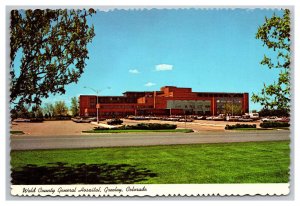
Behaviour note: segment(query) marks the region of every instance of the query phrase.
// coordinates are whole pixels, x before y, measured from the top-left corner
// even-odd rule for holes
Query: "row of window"
[[[238,93],[236,94],[217,93],[197,93],[197,96],[200,97],[224,97],[228,98],[237,97],[241,97],[239,98],[243,97],[243,94]]]

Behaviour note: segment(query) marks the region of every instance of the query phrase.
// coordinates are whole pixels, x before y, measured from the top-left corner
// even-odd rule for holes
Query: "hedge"
[[[177,127],[177,125],[169,124],[150,123],[149,123],[138,123],[140,124],[132,125],[124,125],[120,127],[114,129],[121,130],[153,130],[176,129]],[[108,130],[108,128],[105,128],[97,127],[93,129],[96,130]]]
[[[227,125],[225,126],[225,130],[229,130],[239,128],[256,128],[256,124],[251,124],[253,125],[247,124],[237,124],[235,125]]]
[[[287,122],[262,122],[264,123],[260,123],[260,127],[265,128],[269,128],[284,127],[288,127],[291,125]]]

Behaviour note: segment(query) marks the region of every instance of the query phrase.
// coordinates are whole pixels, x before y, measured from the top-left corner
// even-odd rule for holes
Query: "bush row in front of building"
[[[262,122],[264,123],[260,123],[260,127],[265,128],[271,128],[284,127],[288,127],[291,125],[287,122]]]
[[[256,128],[256,124],[251,124],[253,125],[247,124],[237,124],[235,125],[227,125],[225,126],[225,130],[230,130],[240,128]]]
[[[124,125],[115,129],[120,130],[161,130],[176,129],[177,127],[177,125],[172,124],[168,124],[150,123],[138,123],[140,124],[132,125]],[[108,128],[102,128],[98,127],[93,130],[108,130]]]

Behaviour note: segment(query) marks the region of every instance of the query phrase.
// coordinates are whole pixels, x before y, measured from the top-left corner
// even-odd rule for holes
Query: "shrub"
[[[131,125],[124,125],[115,129],[120,130],[157,130],[172,129],[176,129],[177,127],[177,125],[170,124],[166,124],[150,123],[139,123],[141,124]],[[110,128],[95,127],[94,130],[107,130]]]
[[[225,130],[228,130],[240,128],[256,128],[256,124],[251,124],[253,125],[247,124],[237,124],[235,125],[227,125],[225,126]]]
[[[262,122],[264,123],[260,123],[260,127],[265,128],[269,128],[284,127],[288,127],[291,125],[287,122]]]
[[[119,125],[123,123],[123,121],[119,119],[113,119],[109,121],[107,121],[107,124],[112,125]]]
[[[126,125],[126,129],[134,129],[151,130],[155,130],[172,129],[176,129],[177,127],[177,125],[169,124],[150,123],[140,123],[136,125]]]
[[[140,124],[132,125],[124,125],[120,127],[116,128],[112,128],[113,131],[115,129],[120,130],[159,130],[176,129],[177,127],[177,125],[169,124],[150,123],[138,123]],[[109,128],[95,127],[94,130],[109,130]]]
[[[94,127],[93,131],[94,130],[109,130],[109,128],[98,127]]]

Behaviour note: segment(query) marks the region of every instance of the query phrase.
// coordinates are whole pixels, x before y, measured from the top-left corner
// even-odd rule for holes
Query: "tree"
[[[240,104],[234,103],[225,103],[224,106],[224,108],[222,112],[224,114],[239,115],[243,114],[242,113],[242,106]]]
[[[274,109],[272,110],[267,109],[263,109],[259,111],[259,115],[260,117],[269,116],[276,116],[283,117],[281,116],[288,117],[289,115],[289,113],[285,110],[280,109],[282,110],[275,109],[277,110]]]
[[[12,108],[10,114],[11,112],[11,119],[22,118],[30,118],[31,116],[30,108],[29,106],[24,104],[25,105],[20,105],[22,106],[17,109],[16,108]]]
[[[34,114],[35,112],[35,117],[38,118],[39,118],[43,119],[44,117],[43,111],[41,107],[37,107],[39,108],[36,108]]]
[[[44,107],[43,108],[43,113],[45,114],[49,114],[47,115],[50,119],[51,117],[51,115],[52,117],[55,111],[53,104],[49,103],[45,103]]]
[[[256,39],[260,39],[263,43],[268,49],[273,49],[277,56],[275,60],[265,55],[260,64],[265,65],[270,69],[280,69],[280,73],[278,79],[273,84],[269,85],[264,84],[264,86],[260,94],[252,94],[252,101],[255,103],[260,103],[263,107],[265,109],[286,110],[288,113],[290,110],[290,11],[286,8],[282,17],[274,15],[269,19],[267,17],[264,24],[258,28],[258,31],[256,35]]]
[[[64,101],[57,101],[56,103],[55,101],[54,110],[54,116],[66,116],[68,111],[68,107],[66,105]]]
[[[15,10],[11,10],[11,21],[10,28],[11,32],[10,43],[10,72],[11,76],[10,101],[16,107],[22,107],[23,104],[41,105],[41,98],[47,98],[49,93],[56,94],[64,94],[65,90],[64,86],[71,83],[77,82],[84,70],[88,56],[87,44],[95,37],[94,28],[87,23],[87,18],[96,12],[92,9],[87,10],[52,10],[48,9],[44,10],[37,9],[35,10],[27,10],[23,11]],[[15,68],[15,61],[20,61],[20,67]]]
[[[73,97],[71,99],[71,106],[70,111],[71,109],[72,115],[75,116],[73,117],[78,116],[79,112],[79,108],[78,99],[79,98]]]

